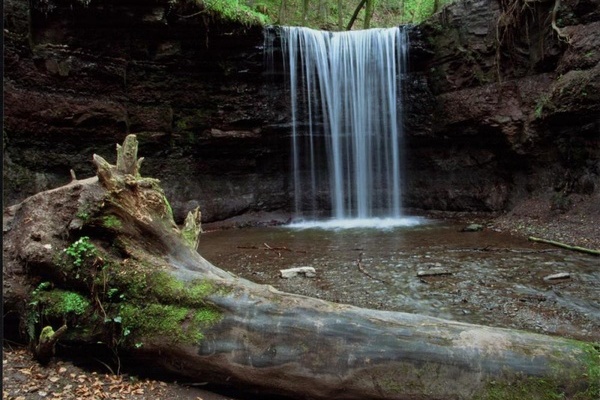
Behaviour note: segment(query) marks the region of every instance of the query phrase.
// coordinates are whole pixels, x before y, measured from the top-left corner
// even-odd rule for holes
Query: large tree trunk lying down
[[[105,343],[118,351],[127,349],[139,360],[196,381],[224,383],[305,399],[459,399],[482,398],[546,398],[556,392],[579,398],[596,398],[598,393],[599,354],[593,344],[507,329],[491,328],[411,314],[369,310],[286,293],[241,279],[213,266],[195,251],[196,238],[176,228],[170,208],[156,180],[140,177],[135,136],[129,136],[120,151],[116,167],[95,155],[99,175],[30,197],[22,203],[5,210],[4,268],[5,298],[8,311],[19,311],[24,328],[34,340],[45,325],[57,328],[65,321],[69,328],[61,342]]]

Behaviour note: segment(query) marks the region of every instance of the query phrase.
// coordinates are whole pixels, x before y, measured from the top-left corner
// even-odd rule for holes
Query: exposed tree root
[[[551,24],[554,31],[556,32],[559,39],[562,40],[567,43],[570,43],[570,39],[568,35],[567,35],[557,26],[556,21],[558,10],[559,9],[561,0],[555,0],[555,3],[552,12],[552,20]]]

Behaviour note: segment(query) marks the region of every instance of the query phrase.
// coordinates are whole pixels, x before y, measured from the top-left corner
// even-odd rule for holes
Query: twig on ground
[[[366,271],[362,265],[362,257],[363,253],[362,252],[359,254],[359,258],[357,260],[357,264],[358,268],[361,272],[367,276],[372,279],[383,283],[387,283],[387,282],[372,275],[367,271]]]

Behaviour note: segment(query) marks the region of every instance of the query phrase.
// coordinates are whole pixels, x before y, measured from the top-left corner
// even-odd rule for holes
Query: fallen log
[[[560,242],[534,237],[530,237],[528,238],[530,241],[544,243],[570,250],[586,253],[591,255],[600,256],[600,250],[585,248],[578,246],[574,246],[570,245]]]
[[[509,399],[512,388],[518,387],[522,395],[538,393],[541,384],[549,392],[591,399],[598,397],[598,349],[589,343],[519,331],[474,325],[406,313],[369,310],[281,292],[270,286],[256,284],[219,269],[200,256],[174,222],[169,204],[156,180],[140,177],[137,153],[135,137],[129,137],[120,151],[117,167],[94,155],[99,177],[75,181],[63,187],[38,194],[4,211],[4,260],[5,304],[17,309],[30,338],[45,325],[57,326],[66,321],[70,328],[61,339],[63,343],[105,343],[117,353],[126,351],[141,362],[195,381],[224,383],[302,399],[459,399],[484,398],[504,392]]]

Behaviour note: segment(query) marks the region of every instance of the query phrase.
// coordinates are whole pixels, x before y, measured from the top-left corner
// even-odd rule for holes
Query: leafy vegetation
[[[208,11],[221,15],[227,19],[249,24],[268,24],[306,26],[319,29],[346,30],[350,24],[352,28],[389,27],[407,23],[419,23],[441,9],[446,4],[453,0],[324,0],[196,0],[199,4],[204,6]]]
[[[249,5],[237,0],[198,0],[198,3],[204,6],[208,10],[217,14],[226,19],[247,24],[258,24],[262,25],[270,23],[269,22],[268,16],[254,9]]]
[[[70,314],[79,315],[83,315],[90,305],[90,303],[86,298],[79,294],[74,292],[55,289],[48,292],[42,292],[38,297],[38,301],[45,306],[42,314],[46,316],[53,316],[60,317]]]
[[[180,15],[184,18],[209,14],[216,15],[224,19],[248,25],[266,25],[271,24],[282,25],[305,26],[317,29],[340,30],[381,27],[389,27],[409,23],[419,23],[441,9],[445,5],[454,0],[167,0],[172,10],[177,5],[189,10],[188,6],[195,3],[201,10]],[[40,0],[34,3],[35,9],[48,15],[58,7],[53,0]],[[76,0],[82,7],[87,7],[91,4],[91,0]]]
[[[71,257],[74,265],[80,267],[87,258],[92,257],[96,254],[96,249],[94,245],[90,242],[90,238],[86,236],[81,237],[64,250],[65,253]]]
[[[105,228],[110,229],[120,229],[122,226],[122,224],[118,217],[117,217],[113,215],[106,215],[108,216],[104,216],[102,220],[102,224]]]

